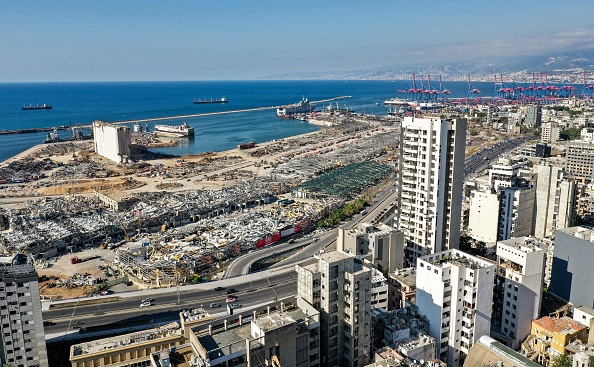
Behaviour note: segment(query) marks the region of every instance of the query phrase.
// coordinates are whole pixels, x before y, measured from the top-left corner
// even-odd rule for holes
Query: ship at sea
[[[195,132],[193,127],[190,127],[187,123],[183,123],[185,124],[175,126],[173,125],[155,125],[155,130],[159,133],[163,133],[175,136],[182,137],[194,136]]]
[[[196,104],[200,104],[219,103],[227,103],[228,101],[229,100],[225,97],[221,97],[223,98],[211,99],[202,99],[194,100],[193,103]]]
[[[43,109],[47,110],[48,109],[52,109],[52,106],[48,104],[44,103],[44,104],[40,106],[38,104],[34,106],[31,104],[28,106],[23,105],[22,108],[22,110],[38,110]]]
[[[316,104],[311,102],[306,98],[303,97],[299,103],[288,105],[277,108],[277,116],[283,118],[289,118],[296,114],[310,113],[314,111],[316,107]]]

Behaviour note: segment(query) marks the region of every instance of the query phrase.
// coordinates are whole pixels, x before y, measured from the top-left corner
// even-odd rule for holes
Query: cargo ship
[[[316,104],[311,102],[306,98],[302,98],[302,100],[298,103],[284,106],[277,108],[277,117],[288,118],[295,114],[310,113],[314,111],[316,107]]]
[[[195,104],[199,104],[218,103],[227,103],[228,101],[229,100],[225,97],[221,97],[223,98],[213,99],[211,98],[210,100],[206,99],[202,100],[203,99],[194,100],[193,103]]]
[[[34,106],[31,104],[28,106],[23,105],[22,108],[22,110],[29,110],[52,109],[52,106],[48,104],[44,103],[44,104],[40,106],[38,104]]]
[[[185,124],[175,126],[171,125],[155,125],[155,130],[160,133],[163,133],[172,135],[182,137],[194,136],[195,132],[193,127],[190,127],[187,123],[183,123]]]

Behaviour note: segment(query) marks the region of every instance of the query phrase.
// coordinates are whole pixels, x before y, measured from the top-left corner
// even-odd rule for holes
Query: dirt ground
[[[109,179],[98,179],[74,181],[70,183],[66,184],[40,188],[37,192],[41,195],[65,195],[70,194],[74,191],[75,194],[92,193],[94,189],[113,189],[126,190],[138,188],[143,186],[146,184],[129,177],[121,177],[123,178]]]
[[[74,273],[83,274],[89,274],[97,278],[106,278],[106,276],[98,267],[105,264],[104,259],[112,262],[115,256],[114,251],[105,249],[93,248],[71,254],[67,254],[50,260],[51,267],[43,268],[37,268],[39,277],[45,276],[50,277],[56,277],[60,279],[70,279]],[[85,296],[92,288],[91,286],[67,287],[57,287],[49,288],[47,283],[55,283],[57,279],[51,279],[39,283],[40,293],[43,296],[50,297],[73,298]],[[71,264],[71,258],[75,256],[81,259],[95,257],[99,257],[94,259],[75,264]]]

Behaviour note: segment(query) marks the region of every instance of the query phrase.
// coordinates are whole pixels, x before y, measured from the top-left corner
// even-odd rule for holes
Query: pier
[[[261,107],[237,110],[214,112],[194,114],[175,116],[130,120],[110,121],[110,123],[119,125],[158,121],[181,119],[206,116],[221,115],[256,111],[276,109],[283,107],[286,105],[281,105],[277,106]],[[0,130],[0,135],[27,133],[50,132],[54,130],[70,130],[73,126],[64,126],[37,128],[7,130]],[[317,101],[312,101],[312,103],[324,103],[338,100],[351,98],[351,96],[340,96]],[[91,129],[93,124],[88,124],[86,125],[76,125],[75,128]]]
[[[236,110],[214,112],[193,114],[185,115],[151,118],[132,120],[109,121],[114,124],[133,124],[138,123],[160,121],[180,119],[208,116],[231,114],[275,109],[280,108],[287,105],[279,105],[277,106],[259,107],[255,108]],[[337,97],[316,101],[312,101],[312,103],[323,103],[330,102],[338,100],[351,98],[351,96],[339,96]],[[80,127],[91,127],[91,125],[84,125]]]

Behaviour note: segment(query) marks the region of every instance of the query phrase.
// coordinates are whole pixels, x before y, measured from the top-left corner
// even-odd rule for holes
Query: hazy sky
[[[224,80],[251,79],[292,72],[344,71],[411,63],[463,61],[477,57],[529,55],[594,47],[594,0],[551,1],[546,0],[446,1],[391,0],[381,1],[307,1],[230,0],[154,1],[145,0],[91,1],[48,1],[0,0],[0,81],[183,80]]]

